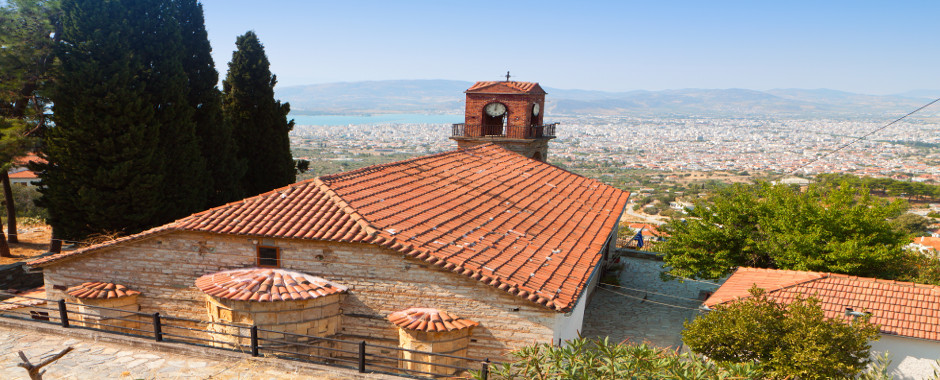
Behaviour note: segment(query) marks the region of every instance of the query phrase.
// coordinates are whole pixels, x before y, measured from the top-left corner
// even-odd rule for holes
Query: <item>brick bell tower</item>
[[[515,152],[536,160],[543,161],[547,159],[548,141],[555,138],[555,128],[558,123],[543,125],[543,116],[545,93],[538,83],[510,81],[508,71],[506,81],[488,81],[478,82],[465,91],[466,97],[465,124],[454,124],[451,139],[456,140],[459,148],[466,148],[482,144],[493,143]]]

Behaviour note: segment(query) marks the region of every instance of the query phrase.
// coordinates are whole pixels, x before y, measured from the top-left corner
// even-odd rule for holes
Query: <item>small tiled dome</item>
[[[224,299],[240,301],[256,301],[263,302],[276,301],[307,300],[333,294],[343,293],[347,291],[346,287],[318,277],[298,272],[271,268],[247,268],[219,272],[202,276],[196,280],[195,285],[208,295]]]
[[[123,285],[103,282],[87,282],[80,285],[69,288],[66,291],[68,295],[81,299],[111,299],[130,296],[139,295],[140,291],[131,290]]]
[[[480,324],[477,322],[451,315],[444,311],[431,308],[410,308],[405,310],[394,312],[387,317],[392,323],[404,329],[429,332],[435,332],[450,331],[473,327]]]

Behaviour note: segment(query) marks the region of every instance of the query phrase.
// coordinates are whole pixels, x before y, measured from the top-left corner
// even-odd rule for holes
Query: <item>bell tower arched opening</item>
[[[453,124],[451,139],[455,140],[459,148],[466,148],[483,144],[495,144],[529,158],[545,162],[548,157],[548,142],[555,138],[555,130],[557,123],[544,124],[545,91],[535,82],[500,81],[498,82],[478,82],[466,91],[466,102],[465,123]]]
[[[501,136],[505,135],[505,130],[507,115],[507,109],[504,104],[497,102],[487,104],[483,109],[482,122],[483,136]]]

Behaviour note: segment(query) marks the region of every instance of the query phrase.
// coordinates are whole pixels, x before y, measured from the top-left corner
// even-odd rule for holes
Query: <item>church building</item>
[[[443,354],[507,360],[509,351],[535,343],[552,343],[577,337],[582,325],[585,308],[615,240],[618,223],[629,193],[545,163],[555,126],[542,123],[545,93],[536,82],[478,82],[467,90],[466,123],[454,126],[452,137],[459,149],[311,179],[182,218],[174,222],[116,240],[35,260],[27,265],[44,273],[46,296],[51,299],[80,299],[92,302],[114,299],[122,308],[202,320],[214,323],[249,323],[292,332],[404,347],[431,347],[415,343],[439,333],[451,334]]]

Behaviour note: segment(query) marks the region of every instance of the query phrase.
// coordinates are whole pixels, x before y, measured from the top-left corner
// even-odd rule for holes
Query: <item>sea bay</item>
[[[464,116],[455,114],[373,114],[369,115],[288,115],[295,120],[296,125],[327,126],[361,125],[380,124],[445,124],[460,123],[464,121]]]

